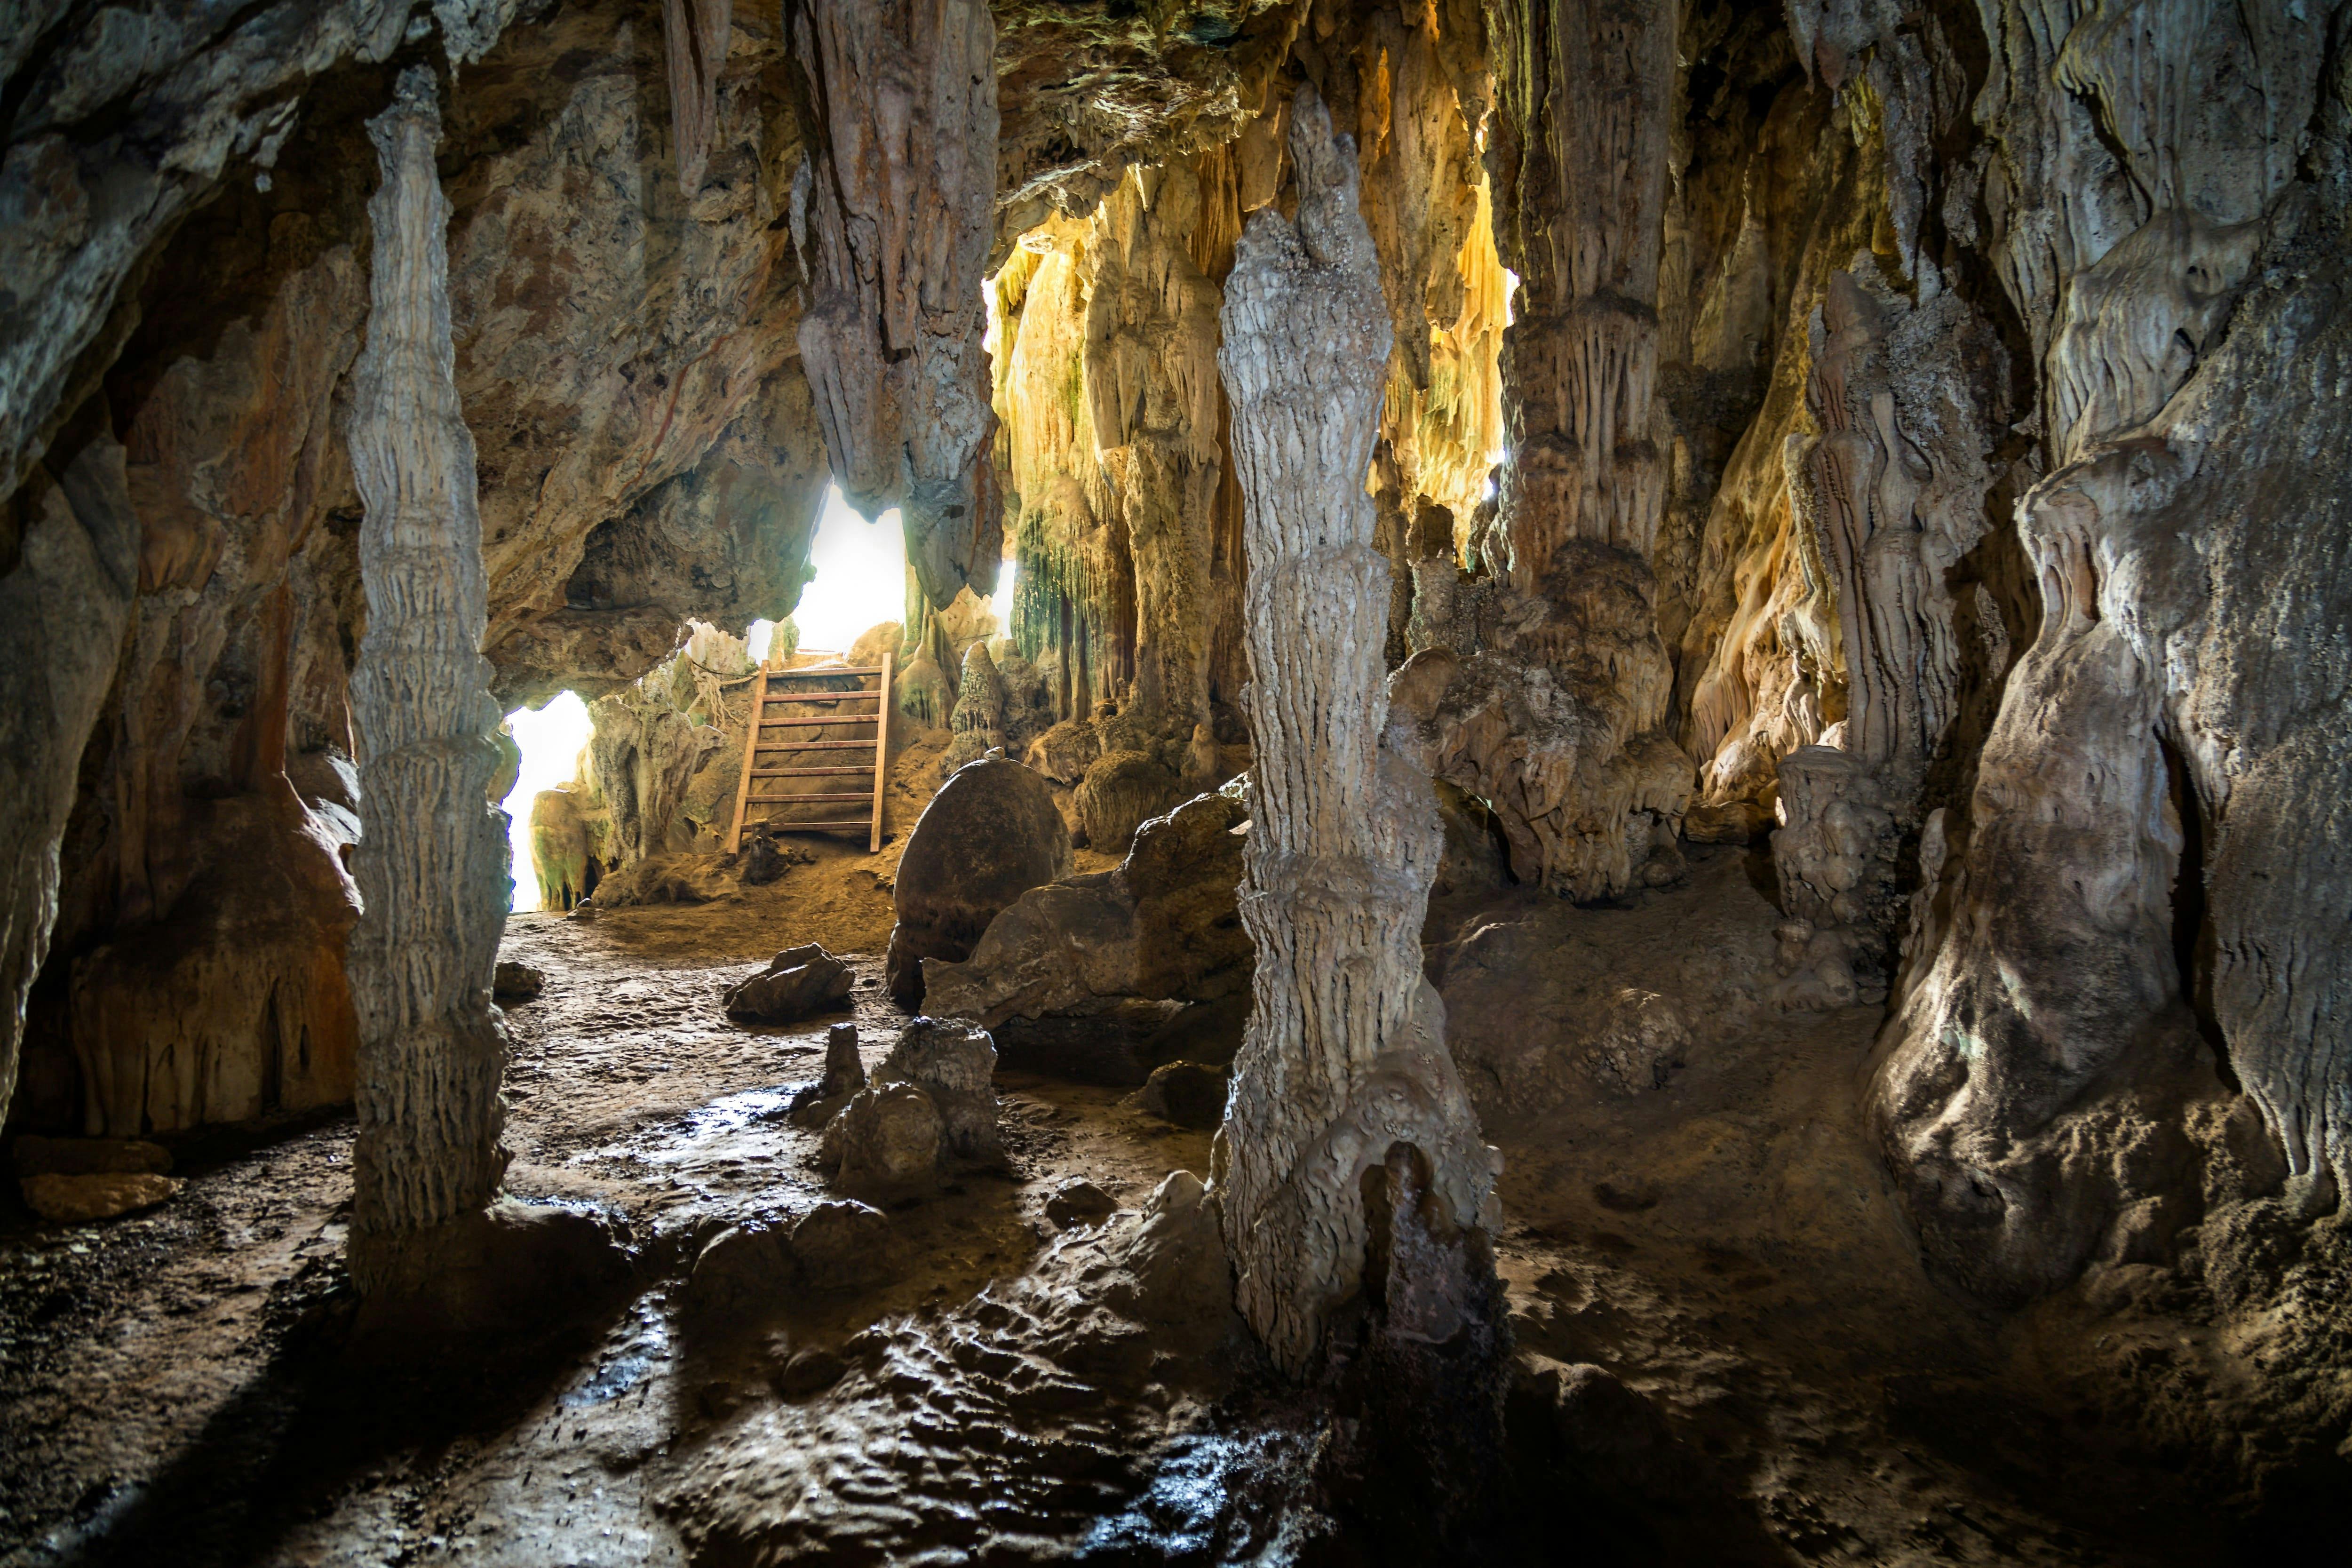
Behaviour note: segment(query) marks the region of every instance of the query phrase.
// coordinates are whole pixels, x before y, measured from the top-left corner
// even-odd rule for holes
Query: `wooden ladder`
[[[887,718],[891,701],[892,656],[886,651],[878,667],[849,668],[820,666],[789,671],[761,667],[753,690],[751,721],[728,852],[739,851],[751,805],[835,807],[848,802],[867,802],[869,814],[856,820],[797,821],[767,817],[773,826],[787,832],[866,830],[870,853],[880,850],[887,759]],[[766,795],[752,793],[755,779],[872,774],[871,791]],[[796,704],[875,700],[876,711],[812,717],[768,718],[769,709],[782,706],[789,715]],[[761,756],[795,761],[786,753],[866,752],[872,761],[854,765],[761,765]],[[877,689],[772,692],[779,684],[878,676]],[[793,740],[792,732],[806,730],[821,735],[827,726],[874,725],[873,737],[849,740]],[[763,739],[768,731],[782,731],[780,740]]]

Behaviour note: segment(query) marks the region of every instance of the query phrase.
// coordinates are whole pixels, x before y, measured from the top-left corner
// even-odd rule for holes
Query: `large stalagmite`
[[[1358,211],[1354,151],[1309,88],[1296,101],[1291,136],[1300,194],[1296,225],[1269,209],[1252,220],[1227,289],[1220,364],[1231,404],[1251,566],[1246,613],[1255,745],[1242,915],[1258,951],[1254,1006],[1218,1150],[1217,1186],[1243,1312],[1286,1372],[1304,1376],[1324,1366],[1343,1306],[1359,1296],[1374,1309],[1370,1360],[1399,1345],[1477,1363],[1494,1353],[1501,1323],[1489,1247],[1496,1155],[1484,1144],[1444,1043],[1443,1006],[1423,977],[1419,934],[1444,837],[1426,769],[1429,710],[1446,673],[1425,660],[1383,685],[1389,569],[1373,545],[1374,510],[1363,487],[1392,337],[1370,237]],[[1409,1351],[1394,1361],[1406,1387],[1416,1373]]]
[[[499,721],[478,647],[487,618],[472,438],[463,420],[454,379],[444,232],[449,213],[433,163],[441,125],[432,74],[417,67],[402,73],[393,105],[370,124],[383,179],[370,208],[374,228],[373,300],[366,349],[356,368],[349,444],[355,480],[366,508],[360,548],[369,620],[351,689],[362,752],[366,829],[354,861],[366,911],[351,942],[351,967],[362,1032],[352,1250],[353,1273],[364,1289],[402,1287],[404,1256],[418,1236],[487,1207],[505,1171],[499,1090],[506,1043],[488,995],[509,891],[505,817],[484,804],[499,755],[489,738]]]

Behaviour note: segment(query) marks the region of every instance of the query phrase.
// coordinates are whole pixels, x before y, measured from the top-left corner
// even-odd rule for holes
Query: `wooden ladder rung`
[[[818,727],[834,724],[877,723],[879,713],[869,713],[806,718],[774,720],[761,720],[759,726],[761,730],[797,727]]]
[[[755,777],[771,777],[870,774],[874,771],[873,764],[863,766],[794,768],[753,768],[751,773]]]
[[[871,827],[870,819],[832,822],[791,822],[766,818],[768,826],[779,831],[799,831],[826,829],[856,829],[864,831]]]
[[[752,749],[758,752],[793,752],[835,749],[857,749],[871,752],[875,748],[875,742],[870,738],[848,741],[814,741],[764,742],[757,743]]]
[[[846,793],[809,793],[751,795],[751,799],[775,804],[800,804],[834,803],[855,800],[870,800],[870,791],[860,791]]]
[[[796,693],[777,696],[770,695],[761,699],[763,705],[875,700],[884,695],[877,691],[847,691],[842,692]]]
[[[771,672],[769,679],[771,683],[780,680],[861,677],[882,674],[885,667],[840,668],[825,667],[814,667],[805,669]]]

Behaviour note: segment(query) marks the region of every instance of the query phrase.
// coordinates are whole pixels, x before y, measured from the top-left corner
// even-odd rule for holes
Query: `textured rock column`
[[[1488,5],[1496,93],[1490,153],[1497,253],[1523,279],[1499,365],[1511,456],[1500,474],[1497,521],[1475,546],[1499,580],[1458,596],[1439,589],[1408,639],[1415,648],[1447,647],[1465,663],[1446,699],[1443,775],[1494,806],[1510,844],[1514,872],[1581,901],[1672,880],[1683,870],[1674,837],[1690,795],[1692,769],[1669,731],[1675,673],[1658,630],[1654,559],[1665,497],[1665,414],[1657,400],[1658,312],[1677,6],[1598,0],[1495,0]]]
[[[1357,208],[1356,154],[1309,89],[1297,99],[1290,136],[1301,195],[1295,226],[1269,208],[1251,220],[1226,291],[1220,365],[1230,400],[1250,563],[1246,617],[1255,749],[1241,915],[1257,948],[1255,1003],[1217,1153],[1216,1180],[1242,1311],[1286,1373],[1305,1376],[1324,1365],[1338,1310],[1360,1293],[1380,1316],[1375,1341],[1495,1352],[1501,1330],[1487,1227],[1497,1157],[1484,1145],[1444,1045],[1442,1004],[1423,979],[1419,936],[1444,838],[1429,778],[1405,752],[1425,732],[1429,695],[1412,666],[1400,672],[1397,712],[1383,681],[1390,571],[1373,545],[1374,510],[1364,487],[1392,337],[1371,243]]]
[[[1675,4],[1619,5],[1613,0],[1538,0],[1492,6],[1503,176],[1496,188],[1500,248],[1522,277],[1517,320],[1506,334],[1502,374],[1515,456],[1502,476],[1501,502],[1515,584],[1536,589],[1561,543],[1581,539],[1611,545],[1648,561],[1664,510],[1664,454],[1653,437],[1658,342],[1658,292],[1677,13]]]
[[[0,580],[0,679],[10,695],[0,708],[0,1115],[15,1092],[27,1000],[47,957],[58,909],[59,848],[74,803],[81,756],[101,711],[121,655],[135,596],[139,561],[139,523],[129,500],[121,447],[100,435],[61,468],[59,481],[37,472],[22,497],[0,498],[24,509],[18,562]]]
[[[835,477],[850,503],[870,517],[894,505],[902,509],[908,562],[931,605],[944,610],[966,584],[983,595],[992,590],[1002,550],[1001,509],[990,448],[994,426],[982,291],[993,225],[998,132],[994,25],[985,0],[794,0],[790,17],[796,53],[811,89],[819,132],[793,193],[792,226],[809,291],[798,341]]]
[[[359,542],[368,623],[351,689],[362,757],[365,830],[353,864],[366,909],[351,943],[350,963],[361,1030],[352,1271],[364,1290],[395,1283],[404,1247],[419,1234],[483,1208],[495,1195],[506,1163],[499,1093],[506,1041],[490,1006],[490,981],[509,895],[505,817],[484,803],[499,756],[489,736],[499,721],[478,647],[487,620],[473,440],[462,418],[454,374],[444,239],[449,211],[433,162],[440,130],[434,78],[420,67],[402,73],[392,107],[369,124],[383,180],[369,208],[375,236],[368,343],[354,371],[349,453],[366,513]]]

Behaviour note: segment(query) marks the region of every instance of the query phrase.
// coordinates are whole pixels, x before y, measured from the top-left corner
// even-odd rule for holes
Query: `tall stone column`
[[[1484,1143],[1444,1046],[1443,1005],[1423,977],[1420,934],[1444,837],[1428,774],[1431,710],[1450,672],[1439,655],[1383,678],[1390,570],[1374,545],[1375,510],[1364,489],[1392,339],[1372,244],[1358,210],[1356,155],[1310,88],[1298,95],[1289,132],[1300,195],[1295,224],[1270,208],[1252,218],[1226,289],[1220,365],[1233,410],[1233,447],[1244,494],[1254,763],[1241,914],[1258,951],[1252,1013],[1216,1156],[1215,1177],[1241,1310],[1286,1373],[1307,1377],[1351,1356],[1375,1397],[1424,1401],[1433,1432],[1466,1394],[1474,1425],[1495,1415],[1490,1377],[1506,1336],[1491,1260],[1492,1191],[1500,1158]],[[1356,1300],[1370,1311],[1363,1333],[1340,1346],[1342,1320]]]
[[[499,758],[490,737],[499,720],[478,649],[487,617],[474,450],[455,385],[444,236],[450,210],[438,184],[434,157],[441,129],[432,73],[419,67],[402,73],[392,105],[369,124],[383,182],[370,205],[375,244],[367,345],[355,368],[348,449],[366,513],[359,542],[368,622],[350,689],[362,760],[364,831],[353,865],[366,909],[351,942],[350,965],[361,1030],[352,1271],[363,1290],[405,1286],[417,1237],[489,1205],[506,1169],[499,1087],[507,1040],[490,1004],[491,977],[509,897],[505,816],[486,805],[486,790]]]

